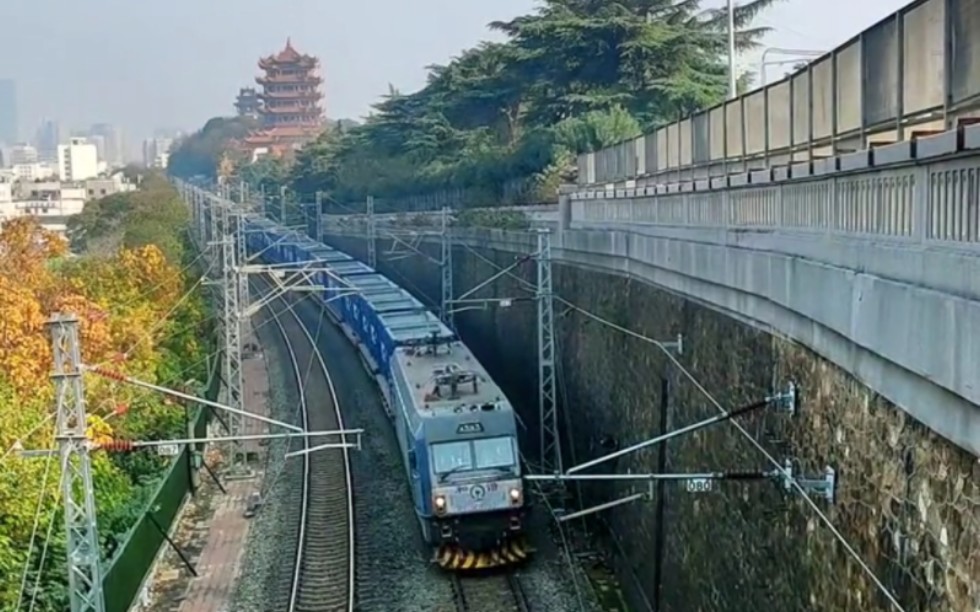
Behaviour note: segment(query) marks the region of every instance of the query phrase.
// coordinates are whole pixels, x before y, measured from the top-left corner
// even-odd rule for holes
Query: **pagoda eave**
[[[256,77],[255,80],[257,84],[264,86],[282,84],[286,85],[293,84],[316,86],[322,84],[322,78],[315,76],[295,76],[285,77],[281,76],[271,77],[266,76],[264,77]]]
[[[276,115],[318,115],[322,113],[322,107],[318,106],[309,106],[305,107],[289,107],[283,108],[271,107],[264,107],[262,110],[263,114]]]
[[[288,92],[268,92],[257,94],[257,98],[264,100],[277,100],[300,99],[315,99],[322,98],[323,94],[317,90],[310,90],[312,91]]]
[[[316,58],[309,56],[304,56],[296,59],[279,59],[272,57],[263,58],[259,60],[258,67],[263,70],[286,66],[297,66],[306,69],[314,68],[318,66],[319,62]]]

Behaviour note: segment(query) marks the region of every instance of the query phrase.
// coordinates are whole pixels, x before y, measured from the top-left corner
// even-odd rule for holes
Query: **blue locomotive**
[[[369,266],[300,233],[291,231],[260,217],[246,224],[248,251],[271,264],[294,264],[311,262],[317,284],[325,288],[316,294],[327,312],[359,350],[364,363],[378,382],[395,431],[424,541],[435,549],[434,560],[442,567],[455,570],[478,569],[519,563],[529,555],[523,536],[527,508],[520,465],[515,413],[509,401],[464,343],[412,295]]]

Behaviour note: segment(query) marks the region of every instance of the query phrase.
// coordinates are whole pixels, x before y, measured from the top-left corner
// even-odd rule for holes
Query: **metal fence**
[[[974,116],[980,99],[980,0],[917,0],[790,76],[638,138],[578,157],[578,182],[584,185],[677,174],[680,179],[702,178],[820,158],[914,137],[917,131],[946,130],[962,118]]]

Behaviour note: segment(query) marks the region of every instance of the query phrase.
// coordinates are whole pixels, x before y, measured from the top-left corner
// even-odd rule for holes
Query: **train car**
[[[367,367],[379,384],[389,417],[393,423],[423,540],[435,550],[434,561],[449,570],[480,569],[517,563],[527,557],[523,536],[527,509],[520,466],[516,417],[511,404],[465,344],[416,298],[381,273],[350,256],[278,227],[256,226],[263,236],[252,242],[269,264],[315,262],[315,267],[325,269],[315,279],[327,290],[316,293],[327,313],[337,323],[359,351]]]
[[[514,564],[526,558],[523,536],[526,510],[518,447],[516,418],[510,402],[463,342],[440,343],[433,341],[397,347],[389,363],[397,438],[404,454],[406,471],[425,541],[436,548],[436,561],[447,569],[478,569]]]

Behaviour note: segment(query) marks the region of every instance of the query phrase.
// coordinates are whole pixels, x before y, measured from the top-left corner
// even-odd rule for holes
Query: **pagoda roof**
[[[263,114],[319,114],[322,110],[320,106],[310,106],[306,107],[298,106],[294,106],[290,107],[264,107],[262,110]]]
[[[293,99],[323,98],[322,92],[314,89],[304,91],[267,91],[257,94],[257,97],[264,99],[274,99],[278,100],[295,98]]]
[[[274,55],[271,55],[260,59],[259,64],[260,68],[264,68],[274,66],[280,64],[287,64],[298,63],[313,66],[318,63],[318,59],[314,56],[299,53],[291,44],[291,39],[287,38],[286,44],[283,50]]]
[[[323,80],[318,76],[311,74],[307,75],[286,75],[264,76],[256,77],[255,80],[259,85],[278,84],[320,84]]]
[[[307,140],[311,140],[317,137],[323,129],[323,125],[317,124],[318,125],[300,126],[284,126],[260,130],[249,135],[244,139],[244,143],[249,146],[259,146],[285,142],[294,142]]]

